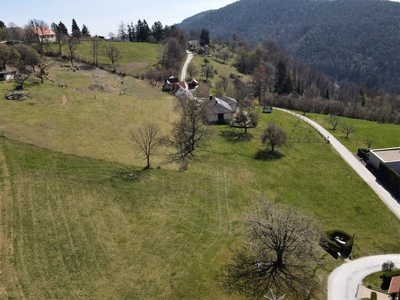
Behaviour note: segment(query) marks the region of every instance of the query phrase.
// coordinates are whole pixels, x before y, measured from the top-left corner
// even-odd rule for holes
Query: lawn
[[[218,271],[229,259],[233,249],[244,245],[242,220],[253,207],[253,200],[264,198],[301,208],[315,216],[325,230],[341,229],[355,235],[354,257],[398,251],[400,244],[397,234],[400,223],[369,188],[327,143],[318,140],[319,135],[305,123],[288,114],[279,111],[260,115],[259,127],[249,130],[252,140],[233,139],[229,126],[214,126],[214,137],[197,151],[198,160],[190,164],[188,171],[178,173],[176,166],[167,163],[165,150],[154,156],[155,164],[163,167],[139,173],[145,162],[129,141],[129,132],[147,120],[156,121],[167,134],[175,117],[174,99],[141,81],[128,77],[123,78],[94,70],[76,71],[56,64],[50,71],[51,80],[44,85],[27,87],[31,98],[26,102],[0,101],[1,128],[7,138],[0,139],[1,202],[0,219],[2,279],[0,283],[0,293],[4,298],[117,299],[242,299],[222,292],[215,279]],[[253,157],[263,148],[258,135],[270,120],[287,130],[292,139],[287,146],[279,148],[282,158],[274,160],[257,160]],[[322,284],[318,299],[326,298],[326,280],[329,272],[341,263],[320,250],[324,265],[316,271],[316,278]],[[10,84],[0,83],[0,93],[11,89]],[[317,142],[293,142],[300,139]],[[377,132],[381,124],[372,125]],[[138,174],[130,179],[130,173]]]
[[[350,134],[348,140],[345,139],[345,134],[341,131],[340,124],[334,133],[332,130],[332,126],[326,121],[327,117],[326,115],[306,113],[306,116],[322,125],[326,129],[328,130],[345,145],[348,149],[354,153],[357,153],[357,148],[367,148],[366,140],[371,139],[374,141],[372,145],[373,150],[374,149],[396,147],[400,146],[400,126],[393,124],[383,124],[371,121],[340,117],[341,121],[351,124],[355,127],[355,132]]]

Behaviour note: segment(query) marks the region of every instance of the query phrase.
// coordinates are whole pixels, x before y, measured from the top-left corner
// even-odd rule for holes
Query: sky
[[[84,23],[92,35],[102,35],[107,37],[109,32],[116,33],[121,22],[137,24],[137,20],[146,20],[150,27],[154,22],[159,21],[164,25],[172,25],[178,23],[189,17],[206,10],[220,8],[237,1],[234,0],[147,0],[143,1],[137,0],[0,0],[0,20],[4,22],[7,26],[11,22],[23,28],[31,18],[45,21],[49,25],[62,21],[70,32],[73,17],[81,29]]]

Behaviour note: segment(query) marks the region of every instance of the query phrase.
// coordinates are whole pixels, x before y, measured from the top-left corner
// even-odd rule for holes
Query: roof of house
[[[400,147],[395,147],[397,148],[376,149],[372,150],[369,150],[374,153],[377,156],[384,162],[391,162],[400,161]]]
[[[388,294],[397,293],[399,293],[400,291],[400,276],[395,276],[391,278],[390,288],[389,286]]]
[[[166,78],[166,82],[169,83],[175,83],[179,82],[179,79],[177,77],[171,76],[167,79]]]
[[[38,28],[32,28],[32,29],[34,33],[39,35],[40,36],[44,36],[55,35],[55,33],[50,29],[46,27],[47,28],[40,28],[36,27]]]
[[[215,105],[219,105],[233,112],[233,111],[229,104],[226,102],[218,98],[216,98],[213,100],[210,101],[215,101],[215,104],[211,107],[217,106]]]

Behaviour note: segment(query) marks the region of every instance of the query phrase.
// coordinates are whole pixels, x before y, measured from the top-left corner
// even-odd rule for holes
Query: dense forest
[[[376,0],[315,1],[305,0],[241,0],[218,10],[203,12],[185,20],[177,26],[189,33],[198,31],[202,28],[209,29],[211,38],[228,41],[232,39],[232,35],[242,37],[254,44],[263,42],[267,40],[273,40],[290,54],[301,60],[309,66],[340,81],[352,81],[370,88],[378,89],[382,88],[389,92],[394,91],[400,94],[400,57],[399,53],[400,41],[400,3]]]

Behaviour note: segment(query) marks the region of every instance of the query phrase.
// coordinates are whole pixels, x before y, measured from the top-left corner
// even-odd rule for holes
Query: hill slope
[[[194,16],[183,21],[179,26],[184,30],[197,30],[204,28],[210,30],[211,37],[229,39],[234,33],[238,34],[252,42],[262,42],[266,40],[274,40],[287,51],[316,69],[339,80],[349,80],[364,84],[369,87],[382,87],[388,90],[394,89],[400,93],[400,60],[397,49],[400,45],[400,3],[387,1],[371,0],[323,1],[293,0],[241,0],[218,10],[211,11]]]

